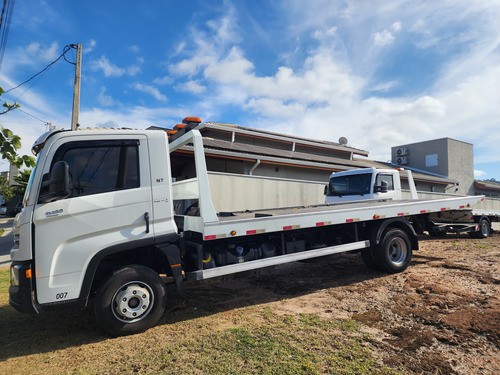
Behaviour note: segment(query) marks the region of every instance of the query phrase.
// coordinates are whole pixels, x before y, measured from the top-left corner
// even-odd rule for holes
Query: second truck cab
[[[399,170],[368,168],[364,168],[334,173],[332,173],[329,180],[329,184],[325,188],[325,204],[365,200],[377,199],[383,199],[402,200]]]

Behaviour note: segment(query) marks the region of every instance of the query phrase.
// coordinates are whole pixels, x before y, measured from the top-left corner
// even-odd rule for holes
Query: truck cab
[[[364,168],[334,173],[331,174],[328,185],[325,186],[325,203],[329,204],[334,203],[341,203],[365,200],[402,200],[399,170],[368,168]]]

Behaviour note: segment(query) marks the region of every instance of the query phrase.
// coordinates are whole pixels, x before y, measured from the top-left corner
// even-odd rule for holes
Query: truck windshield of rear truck
[[[360,195],[369,194],[372,176],[371,172],[364,174],[357,174],[345,176],[332,177],[329,182],[329,184],[327,196],[337,196],[356,195]]]

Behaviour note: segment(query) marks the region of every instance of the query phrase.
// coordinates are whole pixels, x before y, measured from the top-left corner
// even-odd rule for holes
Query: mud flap
[[[180,293],[182,290],[182,285],[184,279],[182,273],[182,267],[180,249],[176,245],[168,244],[162,245],[156,245],[156,247],[167,257],[168,263],[177,289]]]

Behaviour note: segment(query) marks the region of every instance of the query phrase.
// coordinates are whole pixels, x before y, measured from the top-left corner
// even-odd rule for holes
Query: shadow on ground
[[[179,322],[208,316],[232,309],[298,297],[322,289],[350,285],[385,276],[381,273],[367,269],[358,254],[351,253],[331,256],[306,263],[298,262],[242,274],[205,284],[187,284],[182,294],[177,293],[174,288],[168,287],[169,301],[167,310],[158,325],[173,324]],[[46,312],[36,315],[27,315],[18,312],[8,305],[4,304],[0,308],[0,348],[0,361],[23,356],[54,351],[66,348],[110,339],[96,323],[91,306],[83,310],[73,311],[56,311]]]

